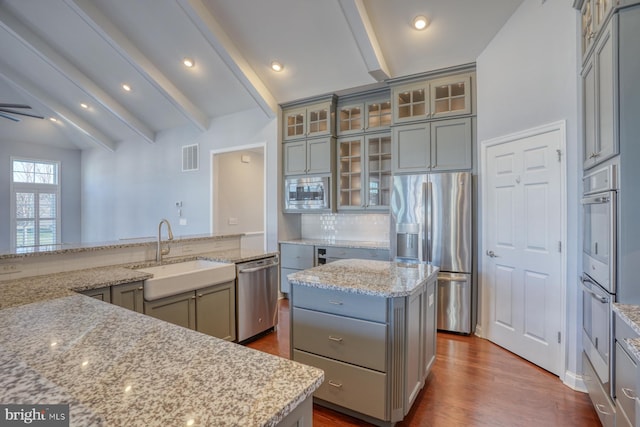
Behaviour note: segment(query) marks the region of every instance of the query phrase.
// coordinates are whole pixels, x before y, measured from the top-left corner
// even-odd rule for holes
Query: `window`
[[[17,252],[26,252],[34,250],[41,246],[54,245],[60,243],[60,220],[59,197],[60,193],[59,174],[59,162],[21,159],[12,158],[11,180],[12,184],[12,245]]]

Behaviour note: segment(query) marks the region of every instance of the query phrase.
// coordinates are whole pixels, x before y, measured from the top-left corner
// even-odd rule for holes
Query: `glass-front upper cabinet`
[[[283,140],[289,140],[310,137],[330,135],[334,135],[335,104],[331,101],[286,110],[283,112],[284,126],[284,131]]]
[[[362,199],[362,174],[363,170],[362,166],[363,137],[341,138],[338,143],[339,182],[338,204],[338,208],[347,208],[352,207],[360,208],[363,206]]]
[[[391,187],[391,154],[392,150],[391,135],[387,132],[386,134],[370,135],[366,136],[367,160],[367,174],[365,194],[366,200],[366,208],[371,209],[388,209],[390,205]]]
[[[391,125],[392,118],[391,109],[391,101],[387,98],[385,99],[365,103],[366,119],[366,124],[365,128],[369,131],[378,130],[378,129],[387,128]]]
[[[360,103],[346,106],[338,108],[337,131],[338,135],[344,135],[362,132],[364,129],[364,104]]]
[[[436,118],[454,115],[468,114],[471,113],[471,74],[462,74],[448,77],[432,81],[430,85],[431,93],[431,117]]]
[[[430,106],[428,97],[429,93],[429,85],[427,81],[401,86],[393,88],[393,97],[394,123],[397,123],[424,119],[428,117],[430,113],[429,108]]]

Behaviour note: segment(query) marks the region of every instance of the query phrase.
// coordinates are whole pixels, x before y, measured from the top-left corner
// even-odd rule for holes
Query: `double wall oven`
[[[584,191],[582,200],[583,218],[583,272],[581,276],[583,294],[582,299],[583,320],[582,325],[583,363],[585,383],[595,407],[603,419],[614,412],[611,378],[613,369],[611,358],[613,351],[613,323],[612,304],[616,299],[616,264],[617,177],[615,164],[591,172],[583,178]]]

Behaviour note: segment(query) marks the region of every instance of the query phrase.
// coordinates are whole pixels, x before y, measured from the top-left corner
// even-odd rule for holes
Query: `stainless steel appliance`
[[[285,211],[289,212],[294,211],[325,210],[331,210],[331,189],[329,176],[319,176],[315,177],[300,177],[286,178],[285,183],[284,195]]]
[[[277,306],[278,294],[278,268],[279,262],[278,257],[269,257],[237,265],[237,293],[236,297],[237,309],[238,341],[243,342],[259,334],[275,327],[278,320],[278,310]]]
[[[472,313],[472,181],[471,174],[466,172],[394,176],[391,204],[390,233],[391,238],[390,246],[392,259],[407,262],[428,262],[441,268],[438,278],[438,329],[463,333],[471,333],[473,328]]]
[[[583,197],[581,201],[583,212],[583,272],[581,278],[583,295],[582,300],[582,326],[583,366],[585,383],[596,410],[605,416],[615,413],[613,378],[613,357],[614,351],[612,303],[616,300],[617,238],[617,167],[614,164],[594,170],[583,177]]]

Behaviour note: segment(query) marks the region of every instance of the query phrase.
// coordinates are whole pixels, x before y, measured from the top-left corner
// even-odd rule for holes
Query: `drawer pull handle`
[[[342,388],[342,384],[340,383],[336,383],[330,380],[329,379],[328,384],[331,386],[337,388]]]
[[[327,338],[332,341],[338,342],[342,342],[343,340],[344,339],[340,337],[336,337],[330,336]]]
[[[610,415],[610,413],[605,410],[606,408],[604,405],[600,404],[596,404],[595,406],[598,411],[599,412],[604,415]]]
[[[344,304],[340,301],[330,300],[329,303],[335,305],[342,305]]]
[[[636,398],[635,394],[633,391],[633,390],[626,388],[622,388],[622,391],[624,395],[628,398],[632,400],[635,400]]]

